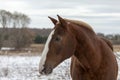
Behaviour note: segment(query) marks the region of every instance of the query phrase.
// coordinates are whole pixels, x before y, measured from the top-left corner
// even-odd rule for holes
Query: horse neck
[[[94,44],[94,42],[97,38],[95,33],[93,33],[95,32],[85,27],[78,26],[76,25],[75,27],[75,24],[73,28],[73,26],[73,25],[69,28],[72,28],[71,30],[73,31],[72,34],[73,32],[76,39],[78,45],[77,46],[78,48],[79,46],[81,50],[82,48],[84,49],[86,49],[84,48],[89,49],[90,46],[91,48]]]
[[[93,48],[95,46],[94,44],[96,39],[96,37],[95,34],[89,32],[85,32],[84,30],[79,31],[79,33],[77,33],[76,40],[77,40],[76,52],[77,52],[77,54],[80,54],[83,53],[87,55],[88,51],[89,53],[94,53],[94,48]],[[93,54],[91,54],[92,56]],[[89,55],[90,55],[90,54]]]
[[[85,68],[90,68],[92,66],[97,67],[95,64],[94,66],[95,60],[99,63],[100,62],[100,58],[96,57],[99,55],[100,56],[99,54],[96,54],[96,50],[98,49],[97,47],[99,44],[96,45],[97,41],[97,38],[95,33],[89,30],[84,29],[86,28],[80,27],[75,27],[77,28],[74,27],[75,32],[74,32],[76,36],[77,43],[76,47],[76,51],[75,51],[74,55],[80,62]],[[96,49],[95,48],[96,46]]]

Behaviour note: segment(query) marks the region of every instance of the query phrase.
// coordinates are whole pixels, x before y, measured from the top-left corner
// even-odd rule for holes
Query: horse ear
[[[58,19],[63,28],[67,28],[67,23],[63,18],[58,15],[57,14],[58,18]]]
[[[55,26],[57,22],[57,20],[53,18],[48,16],[48,18],[52,21]]]

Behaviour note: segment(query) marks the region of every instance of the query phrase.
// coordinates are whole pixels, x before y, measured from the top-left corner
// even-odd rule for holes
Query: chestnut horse
[[[51,73],[53,69],[66,59],[72,57],[71,62],[71,74],[72,80],[117,80],[118,68],[118,67],[115,55],[113,53],[113,48],[111,43],[107,40],[96,35],[96,34],[91,27],[91,26],[81,21],[72,20],[66,19],[63,18],[58,15],[58,22],[56,19],[49,17],[55,26],[54,28],[50,34],[45,45],[45,47],[43,51],[39,67],[39,70],[40,74],[46,74],[46,75]]]

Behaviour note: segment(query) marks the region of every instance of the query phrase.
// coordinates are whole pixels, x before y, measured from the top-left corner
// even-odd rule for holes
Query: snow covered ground
[[[71,80],[69,71],[70,69],[70,59],[67,60],[62,63],[56,68],[54,70],[52,74],[47,76],[40,75],[38,71],[38,67],[40,59],[40,57],[38,56],[34,56],[30,57],[29,55],[29,57],[23,56],[0,56],[0,80]],[[120,60],[118,60],[119,66],[120,64]],[[118,80],[120,80],[120,76],[119,77]],[[119,75],[120,75],[120,73],[119,71]],[[120,54],[119,52],[118,54]],[[119,70],[120,71],[120,67]]]
[[[117,56],[116,54],[118,63],[119,68],[118,79],[119,80],[120,80],[120,52],[116,52]]]
[[[38,71],[38,67],[40,59],[40,57],[38,56],[31,57],[15,56],[0,56],[0,80],[70,80],[69,67],[70,60],[71,59],[67,60],[60,65],[55,69],[54,70],[52,74],[48,76],[41,76]]]

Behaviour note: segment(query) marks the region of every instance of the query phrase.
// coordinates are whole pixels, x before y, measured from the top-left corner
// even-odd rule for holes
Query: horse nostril
[[[47,75],[51,73],[52,73],[52,67],[50,66],[45,66],[41,72],[39,73],[43,75]]]
[[[45,75],[46,69],[47,68],[43,68],[40,72],[40,74]]]

